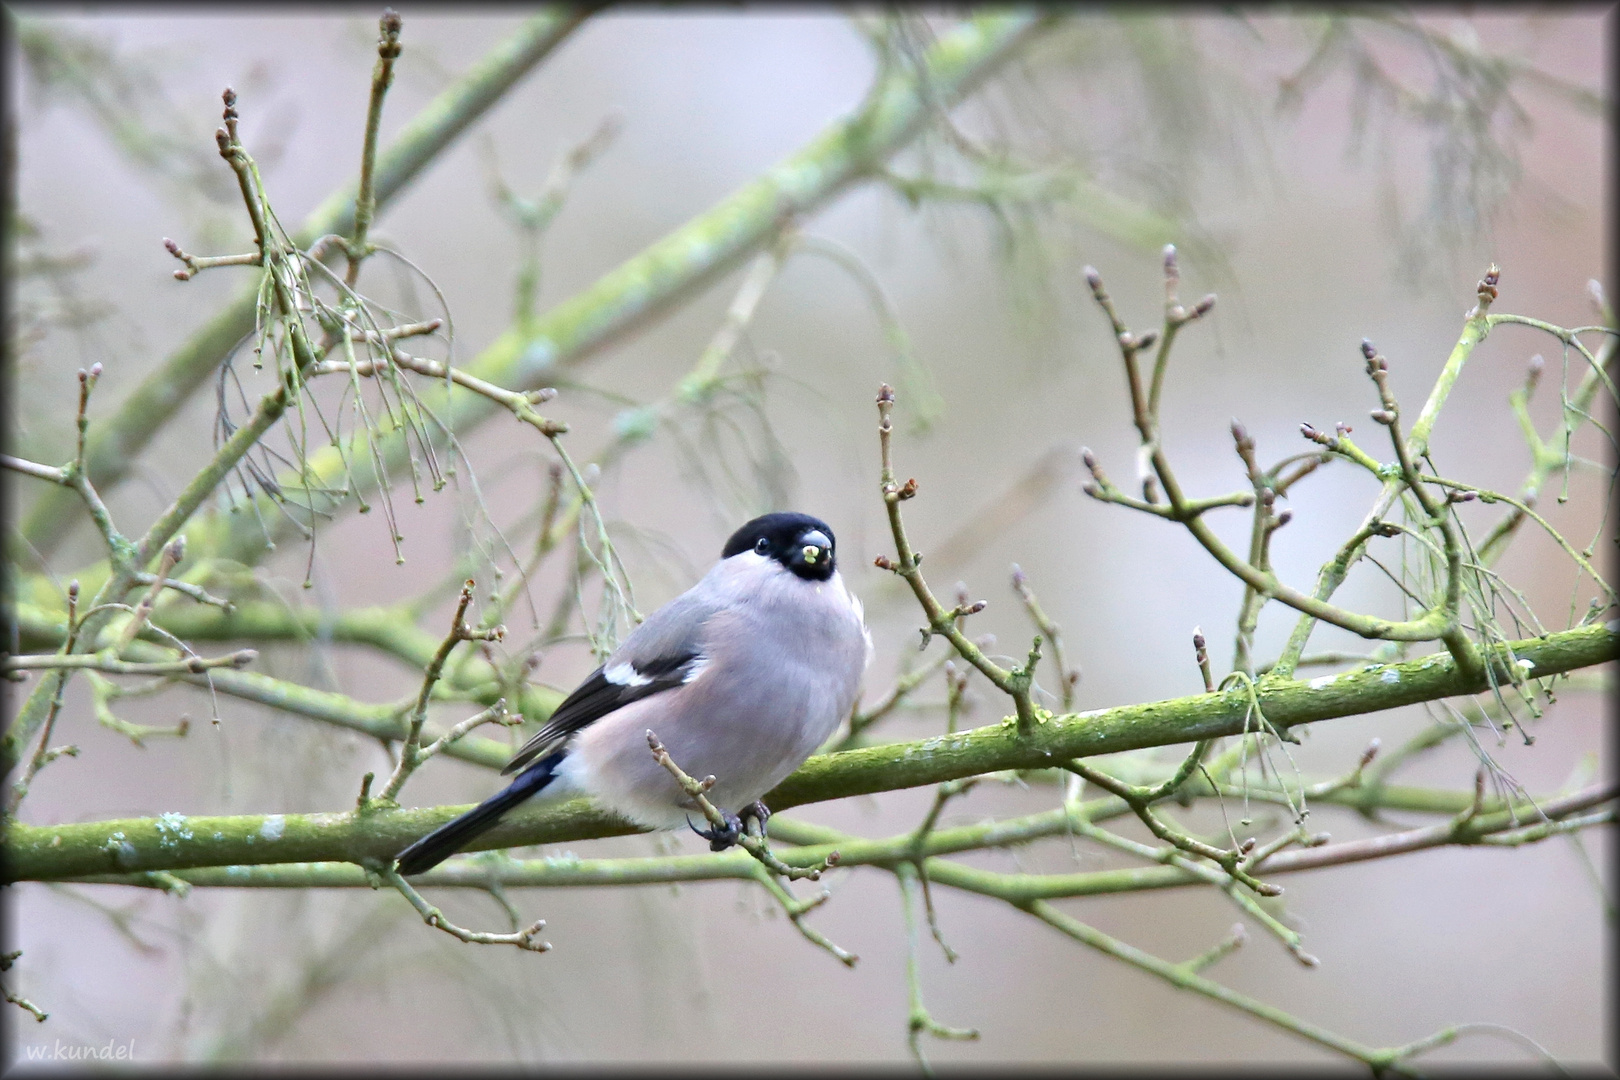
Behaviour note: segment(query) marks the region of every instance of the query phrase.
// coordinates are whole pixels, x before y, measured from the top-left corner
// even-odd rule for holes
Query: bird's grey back
[[[634,666],[645,666],[648,662],[689,651],[702,651],[704,625],[725,602],[727,592],[714,587],[718,565],[689,590],[656,611],[630,633],[605,662],[605,668],[626,662]]]
[[[711,795],[716,804],[733,810],[763,795],[828,738],[854,705],[870,647],[856,604],[837,575],[825,583],[799,579],[769,560],[747,553],[719,563],[697,586],[646,620],[609,659],[608,666],[655,657],[672,647],[695,646],[708,660],[700,675],[680,687],[626,706],[581,732],[577,748],[583,785],[628,815],[654,825],[680,822],[674,783],[662,778],[645,745],[644,730],[655,726],[675,762],[693,776],[715,775],[719,780]]]

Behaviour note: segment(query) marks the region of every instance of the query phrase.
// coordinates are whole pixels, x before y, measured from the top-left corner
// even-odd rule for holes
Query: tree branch
[[[513,327],[462,368],[472,376],[503,388],[534,389],[564,366],[575,364],[667,311],[753,254],[776,235],[784,222],[813,211],[852,184],[871,175],[889,157],[918,136],[939,108],[964,98],[1036,36],[1061,20],[1057,13],[1010,11],[971,17],[940,36],[918,72],[893,72],[871,92],[862,108],[828,128],[799,151],[729,197],[598,280],[594,285],[525,325]],[[229,538],[213,552],[251,564],[264,555],[264,539],[251,515],[239,515],[229,523]],[[457,396],[443,417],[447,428],[462,433],[488,417],[495,406],[488,398]],[[307,457],[312,487],[344,474],[340,452],[328,447]],[[390,470],[404,460],[392,442],[383,455]],[[194,541],[206,542],[200,522]]]
[[[406,124],[393,144],[376,159],[375,189],[378,208],[386,206],[464,131],[502,99],[506,92],[572,34],[593,10],[593,5],[550,8],[534,16]],[[122,480],[143,449],[246,335],[253,331],[257,288],[245,290],[144,380],[89,443],[86,473],[93,484],[110,489]],[[296,246],[307,249],[323,236],[349,233],[355,226],[357,184],[350,184],[329,196],[294,235]],[[34,505],[23,526],[24,535],[40,552],[51,552],[75,522],[73,499],[49,492]]]
[[[1000,770],[1042,768],[1077,758],[1243,733],[1251,710],[1249,691],[1237,687],[1228,691],[1052,718],[1027,736],[1002,723],[947,736],[815,756],[765,798],[776,809],[856,795],[936,783]],[[58,878],[89,874],[267,862],[384,859],[465,810],[466,806],[370,812],[201,818],[186,842],[161,844],[157,821],[145,819],[38,826],[13,824],[4,844],[6,880]],[[1458,674],[1449,655],[1435,654],[1413,661],[1301,682],[1278,682],[1257,689],[1267,720],[1280,731],[1299,724],[1486,690]],[[555,806],[531,805],[519,808],[471,846],[478,850],[624,834],[639,830],[581,799]],[[1620,623],[1565,631],[1491,650],[1487,658],[1496,666],[1527,659],[1536,678],[1612,660],[1620,656]]]

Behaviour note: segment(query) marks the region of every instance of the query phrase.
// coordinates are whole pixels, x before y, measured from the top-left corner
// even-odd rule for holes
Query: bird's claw
[[[688,821],[689,827],[699,836],[709,841],[711,851],[716,852],[724,851],[735,845],[743,834],[744,829],[742,820],[738,815],[722,812],[725,823],[724,827],[714,827],[702,830]]]
[[[739,814],[721,811],[725,822],[724,827],[699,828],[688,819],[688,824],[694,833],[709,841],[711,851],[717,852],[724,851],[737,844],[746,831],[746,822],[751,818],[759,823],[759,835],[764,836],[767,819],[771,816],[771,810],[761,801],[757,800],[743,808]]]
[[[761,800],[756,800],[742,809],[739,814],[739,820],[745,824],[750,817],[757,821],[759,826],[759,834],[764,837],[766,829],[766,823],[771,815],[770,809]]]

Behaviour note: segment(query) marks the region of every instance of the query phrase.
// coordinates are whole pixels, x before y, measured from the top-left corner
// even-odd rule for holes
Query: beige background
[[[904,940],[894,880],[864,870],[838,876],[814,924],[863,959],[852,972],[804,942],[757,891],[734,885],[515,894],[522,911],[548,919],[549,955],[462,946],[421,926],[395,895],[198,893],[184,901],[117,890],[12,890],[18,985],[53,1016],[21,1040],[134,1041],[139,1061],[224,1057],[292,1061],[906,1060]],[[1292,121],[1271,115],[1273,81],[1305,55],[1298,26],[1260,19],[1264,47],[1211,17],[1186,24],[1235,88],[1212,82],[1209,124],[1176,163],[1142,140],[1096,138],[1095,162],[1125,194],[1178,180],[1226,268],[1184,256],[1184,298],[1220,291],[1215,315],[1180,339],[1165,411],[1168,449],[1192,491],[1224,492],[1242,481],[1226,425],[1241,416],[1269,460],[1300,449],[1298,423],[1357,422],[1374,403],[1356,346],[1367,335],[1390,357],[1397,394],[1419,402],[1455,339],[1485,261],[1503,266],[1502,309],[1573,325],[1592,322],[1584,285],[1604,273],[1610,153],[1600,124],[1525,93],[1536,127],[1522,148],[1525,179],[1493,237],[1433,257],[1420,284],[1396,270],[1397,238],[1379,217],[1386,181],[1410,209],[1425,197],[1426,137],[1402,130],[1389,169],[1346,161],[1348,83],[1336,78]],[[595,18],[487,121],[509,183],[533,193],[555,157],[618,109],[624,133],[576,187],[546,241],[543,308],[568,296],[787,154],[857,103],[873,69],[867,48],[839,16],[822,11],[677,15],[638,10]],[[1051,226],[1050,302],[1026,318],[983,216],[967,208],[918,212],[872,186],[845,195],[805,225],[858,250],[890,292],[946,407],[935,431],[898,441],[899,468],[923,486],[907,517],[920,548],[937,549],[1050,448],[1091,445],[1116,479],[1132,475],[1134,446],[1116,354],[1078,272],[1097,264],[1128,318],[1149,326],[1159,308],[1158,257],[1068,226]],[[1449,850],[1289,878],[1286,908],[1323,964],[1304,971],[1263,935],[1214,971],[1227,984],[1371,1045],[1400,1044],[1462,1020],[1511,1024],[1571,1063],[1605,1059],[1610,924],[1572,845],[1561,840],[1521,850]],[[212,252],[199,233],[217,219],[240,249],[246,225],[228,203],[205,212],[131,169],[78,110],[18,100],[18,198],[58,245],[90,244],[97,258],[82,287],[117,310],[94,334],[57,334],[13,373],[15,444],[48,461],[69,452],[72,369],[97,359],[107,367],[94,412],[102,416],[243,280],[233,269],[177,284],[160,237]],[[1004,521],[970,558],[929,569],[942,592],[959,576],[992,604],[973,624],[1019,654],[1029,632],[1006,585],[1008,563],[1021,562],[1082,668],[1081,709],[1194,692],[1188,634],[1201,623],[1219,669],[1228,662],[1239,587],[1174,527],[1086,499],[1072,471],[1026,516]],[[1093,954],[1005,906],[940,890],[940,920],[961,961],[923,949],[923,995],[938,1020],[981,1030],[979,1043],[928,1043],[934,1061],[1334,1061],[1315,1048]],[[248,147],[285,144],[265,176],[282,220],[295,223],[355,169],[372,53],[373,14],[52,16],[156,59],[166,93],[207,150],[221,86],[237,86]],[[876,487],[873,390],[893,375],[879,327],[852,280],[823,259],[792,260],[748,331],[752,352],[779,354],[770,415],[797,468],[794,505],[829,519],[879,644],[868,693],[884,691],[919,617],[870,560],[888,548]],[[86,752],[41,774],[23,814],[32,823],[146,814],[326,810],[351,803],[361,773],[381,763],[376,747],[224,699],[221,725],[139,750],[93,724],[81,688],[58,731]],[[457,146],[384,215],[378,230],[432,274],[451,304],[463,357],[505,328],[515,242],[486,195],[476,139]],[[668,544],[625,544],[644,610],[689,585],[737,521],[691,488],[659,442],[602,486],[607,510]],[[324,535],[309,603],[368,604],[412,594],[452,572],[459,512],[449,491],[402,511],[408,563],[395,567],[380,520],[351,517]],[[1478,350],[1434,436],[1436,461],[1470,481],[1516,491],[1528,460],[1504,401],[1534,351],[1559,364],[1552,340],[1505,328]],[[647,401],[665,392],[695,360],[729,301],[736,278],[591,362],[585,378]],[[1175,961],[1203,951],[1234,922],[1233,908],[1204,890],[1064,903],[1080,919]],[[458,17],[406,7],[405,49],[385,137],[516,23],[519,12]],[[1583,86],[1609,86],[1611,20],[1584,8],[1538,18],[1496,14],[1472,21],[1487,47],[1516,50]],[[1366,510],[1373,485],[1340,466],[1301,486],[1275,556],[1286,578],[1303,583]],[[1075,133],[1146,131],[1137,82],[1079,46],[1090,69],[1058,74],[1055,48],[1030,77]],[[1533,749],[1511,740],[1497,756],[1533,792],[1557,790],[1588,753],[1611,754],[1596,696],[1569,693],[1540,726]],[[199,394],[111,501],[126,531],[144,526],[207,452],[213,402]],[[492,506],[529,506],[542,468],[531,434],[497,422],[466,441]],[[1337,772],[1375,735],[1390,746],[1424,722],[1417,709],[1321,724],[1295,754],[1306,771]],[[1574,574],[1549,541],[1527,532],[1503,565],[1550,626],[1563,626]],[[879,836],[912,828],[931,793],[911,791],[803,809],[804,818]],[[396,665],[338,650],[325,655],[339,686],[365,701],[397,698],[412,682]],[[406,789],[407,803],[470,801],[493,789],[488,773],[440,758]],[[1056,791],[988,785],[948,810],[947,823],[1051,807]],[[612,423],[614,406],[578,391],[551,405],[583,458]],[[1581,544],[1597,530],[1602,482],[1576,473],[1571,504],[1546,511]],[[207,698],[181,692],[120,708],[135,722],[207,717]],[[1474,760],[1455,746],[1403,774],[1413,781],[1467,787]],[[576,844],[580,855],[699,849],[685,835]],[[1072,866],[1064,844],[971,859],[997,868]],[[1521,1061],[1521,1047],[1476,1035],[1433,1059]],[[1340,594],[1347,603],[1394,611],[1394,592],[1366,572]],[[583,648],[556,648],[540,674],[565,687],[590,667]],[[486,897],[433,897],[464,924],[503,921]],[[303,652],[266,650],[265,671],[317,679],[323,668]],[[305,550],[267,563],[285,596],[298,594]],[[1324,808],[1311,820],[1341,840],[1370,832],[1361,820]],[[1293,620],[1268,608],[1258,652],[1274,656]],[[940,730],[932,710],[888,722],[896,739]],[[65,574],[96,550],[82,529],[55,567]],[[1000,715],[981,681],[973,724]],[[130,914],[128,936],[85,900]],[[1536,415],[1550,425],[1557,399],[1544,384]],[[1218,518],[1223,536],[1247,536],[1247,518]],[[1114,857],[1082,849],[1081,867],[1114,865]],[[1586,839],[1604,868],[1612,838]],[[969,105],[962,124],[982,131],[984,110]]]

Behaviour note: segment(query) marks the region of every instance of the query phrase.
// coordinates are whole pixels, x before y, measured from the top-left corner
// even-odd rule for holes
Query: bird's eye
[[[755,542],[754,549],[756,553],[763,555],[768,553],[770,546],[769,542],[767,538],[761,537]]]

